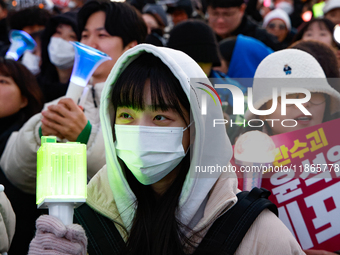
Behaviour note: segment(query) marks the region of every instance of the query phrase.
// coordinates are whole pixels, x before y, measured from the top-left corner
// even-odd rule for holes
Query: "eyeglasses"
[[[311,95],[311,99],[307,102],[309,102],[314,105],[319,105],[325,102],[326,100],[326,95],[323,93],[312,92]],[[294,94],[290,94],[286,95],[286,98],[289,99],[301,99],[306,97],[307,96],[303,93],[296,93]],[[278,101],[281,105],[281,97],[278,97]],[[294,104],[288,104],[285,106],[289,107],[293,105]]]
[[[285,30],[286,28],[287,27],[283,24],[280,24],[278,25],[274,23],[270,23],[269,25],[268,23],[268,28],[273,29],[276,27],[280,28],[278,29],[281,30]]]

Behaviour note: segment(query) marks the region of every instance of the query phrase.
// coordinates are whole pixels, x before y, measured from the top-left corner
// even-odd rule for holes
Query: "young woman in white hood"
[[[203,92],[198,86],[209,90],[209,85],[203,85],[190,78],[206,78],[204,72],[192,59],[182,52],[166,48],[143,44],[127,51],[119,58],[107,79],[101,100],[100,114],[105,144],[107,164],[95,175],[88,185],[88,195],[87,202],[75,211],[75,219],[83,228],[75,224],[65,226],[57,219],[51,216],[42,216],[37,221],[37,233],[30,246],[30,254],[41,254],[49,250],[57,250],[62,254],[152,254],[224,254],[219,247],[196,249],[214,222],[237,202],[237,180],[234,173],[211,173],[195,171],[197,167],[217,165],[227,166],[232,155],[232,148],[223,125],[213,127],[213,119],[223,119],[221,106],[208,96],[207,101],[207,115],[201,114]],[[304,254],[299,245],[289,231],[277,217],[268,210],[264,210],[256,219],[246,234],[235,254],[272,254]],[[119,233],[117,239],[110,231]],[[98,224],[93,224],[96,219],[100,219]],[[104,226],[104,230],[99,230],[99,225]],[[111,230],[106,230],[112,223]]]

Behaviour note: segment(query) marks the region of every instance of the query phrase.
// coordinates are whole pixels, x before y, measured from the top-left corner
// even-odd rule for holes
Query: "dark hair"
[[[75,33],[79,41],[80,39],[80,34],[77,25],[77,18],[76,20],[77,14],[74,12],[68,12],[63,14],[52,17],[46,25],[46,27],[41,36],[41,71],[39,75],[38,74],[38,79],[39,83],[42,88],[45,95],[47,101],[50,101],[61,96],[65,95],[64,91],[58,90],[54,90],[54,94],[52,98],[47,91],[49,91],[48,87],[52,87],[54,82],[59,82],[59,76],[55,65],[51,63],[48,52],[48,47],[50,40],[52,36],[56,32],[58,25],[63,24],[70,25]]]
[[[211,63],[215,66],[221,66],[220,58],[220,54],[218,45],[215,34],[211,28],[205,22],[198,20],[187,20],[179,23],[174,27],[170,33],[170,35],[167,46],[170,48],[182,51],[187,54],[197,62]]]
[[[117,36],[122,38],[124,47],[128,45],[130,42],[135,41],[138,43],[144,42],[145,38],[147,34],[147,28],[145,23],[139,12],[135,8],[130,5],[126,3],[118,2],[106,2],[90,1],[83,6],[78,13],[78,26],[81,33],[84,29],[87,21],[90,16],[95,13],[101,11],[105,12],[106,16],[105,24],[105,28],[108,33],[113,36]]]
[[[22,96],[26,97],[28,101],[27,106],[21,109],[22,117],[24,122],[28,120],[33,115],[40,112],[43,106],[43,96],[41,91],[33,74],[23,65],[19,62],[12,60],[8,59],[0,58],[0,73],[4,76],[11,77],[19,88]]]
[[[166,192],[160,197],[156,197],[151,185],[142,185],[122,161],[120,162],[125,172],[125,176],[128,183],[136,198],[136,211],[126,248],[121,254],[135,255],[139,254],[148,255],[165,255],[172,254],[183,255],[188,254],[188,251],[195,248],[197,243],[192,239],[201,232],[194,232],[189,239],[182,231],[192,231],[189,227],[182,224],[176,217],[176,212],[178,208],[178,204],[183,185],[190,166],[190,153],[188,152],[181,162],[179,171],[177,176]],[[165,64],[157,57],[150,53],[143,53],[128,65],[118,78],[112,90],[111,99],[114,109],[120,106],[131,107],[142,110],[145,106],[143,101],[145,81],[150,78],[150,86],[152,105],[164,111],[170,108],[176,110],[185,121],[184,114],[180,106],[184,108],[189,115],[190,111],[190,103],[179,81]],[[213,251],[210,247],[208,251],[204,248],[194,254],[200,255],[207,254],[221,254],[220,247],[216,247]]]
[[[12,12],[8,15],[9,25],[11,29],[16,29],[21,30],[25,27],[29,26],[38,25],[45,26],[48,21],[51,17],[51,15],[47,10],[41,9],[38,7],[28,7],[30,8],[26,8],[19,11]]]
[[[179,1],[169,4],[167,4],[167,13],[171,14],[175,12],[177,10],[182,10],[186,13],[188,18],[191,18],[193,13],[193,8],[191,0],[177,0]]]
[[[181,224],[176,220],[175,213],[178,205],[178,201],[186,174],[189,168],[189,152],[181,163],[181,168],[177,177],[169,189],[157,200],[150,185],[142,185],[133,175],[124,164],[126,178],[137,199],[137,207],[135,216],[127,244],[126,250],[124,254],[141,254],[145,255],[150,254],[184,254],[183,245],[180,240],[181,232],[179,228]],[[117,80],[112,92],[112,102],[115,109],[120,106],[132,107],[136,109],[144,109],[143,93],[146,79],[150,79],[150,85],[152,105],[164,111],[169,108],[173,108],[184,118],[184,114],[180,106],[181,104],[188,114],[190,111],[190,103],[178,80],[164,63],[160,59],[149,53],[143,53],[124,70]]]
[[[151,12],[152,11],[146,11],[148,12],[144,12],[143,14],[147,14],[153,17],[156,21],[158,26],[163,30],[164,30],[165,26],[165,25],[161,18],[159,14]]]
[[[230,64],[233,53],[237,39],[237,37],[229,37],[219,42],[219,47],[222,58],[228,63],[228,65]]]
[[[4,2],[6,1],[0,0],[0,7],[5,10],[9,9],[7,8],[7,4]]]
[[[131,107],[135,109],[144,110],[144,106],[143,93],[146,79],[150,79],[150,86],[152,102],[152,106],[157,106],[160,110],[165,111],[172,108],[178,112],[184,120],[184,114],[180,106],[181,104],[189,113],[190,109],[190,105],[188,99],[183,90],[177,78],[172,73],[170,70],[161,60],[150,53],[144,53],[130,64],[122,73],[117,80],[112,92],[112,101],[115,109],[122,106]],[[166,94],[166,100],[164,97]]]
[[[300,40],[289,46],[289,48],[302,50],[312,55],[318,62],[321,66],[327,78],[340,78],[340,76],[337,59],[334,50],[328,45],[322,42],[310,40],[311,41],[304,41]]]
[[[244,0],[206,0],[207,5],[209,8],[209,6],[215,9],[216,8],[222,8],[237,7],[241,6],[244,2]]]
[[[301,24],[298,29],[298,31],[293,40],[293,42],[295,42],[301,40],[305,32],[306,32],[310,25],[311,25],[316,22],[320,25],[320,24],[324,24],[328,31],[333,35],[334,25],[330,20],[323,18],[314,18],[309,21]],[[334,38],[333,41],[335,44]]]

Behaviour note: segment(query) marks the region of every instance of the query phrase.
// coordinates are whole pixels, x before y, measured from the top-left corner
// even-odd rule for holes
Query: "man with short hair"
[[[243,0],[207,0],[207,4],[208,22],[210,27],[212,28],[216,35],[219,42],[220,41],[228,37],[235,36],[241,34],[255,38],[261,41],[268,46],[274,50],[278,50],[280,46],[276,38],[272,35],[268,33],[248,17],[245,14],[246,5]]]
[[[144,41],[147,33],[146,25],[141,16],[133,7],[126,3],[92,1],[85,4],[78,13],[78,24],[81,35],[81,42],[109,55],[112,59],[101,64],[94,72],[88,86],[90,91],[87,96],[83,108],[79,107],[69,98],[61,98],[54,101],[47,108],[46,104],[43,112],[35,115],[17,132],[13,132],[7,143],[0,162],[0,166],[8,179],[18,188],[27,193],[35,193],[36,173],[36,153],[41,143],[41,135],[47,136],[52,135],[74,142],[79,142],[87,144],[87,167],[89,180],[105,163],[105,151],[99,116],[100,97],[106,79],[118,58],[127,50]]]

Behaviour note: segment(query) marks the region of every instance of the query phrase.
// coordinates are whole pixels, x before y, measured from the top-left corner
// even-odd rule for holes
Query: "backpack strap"
[[[212,249],[220,247],[220,253],[218,254],[230,255],[234,254],[246,233],[259,214],[266,208],[278,215],[277,207],[270,201],[268,199],[270,192],[263,188],[253,188],[250,192],[246,191],[237,194],[238,202],[228,211],[215,221],[202,241],[196,250],[199,255],[202,249],[206,250],[210,247]]]
[[[115,225],[113,221],[95,211],[85,203],[74,211],[74,223],[80,224],[84,229],[88,238],[88,254],[95,255],[116,255],[121,254],[122,249],[125,247],[125,243]]]

